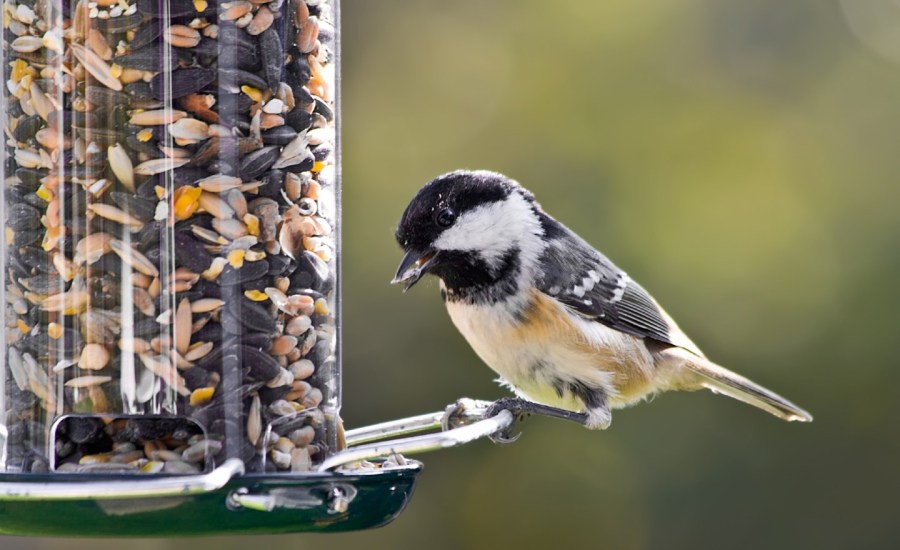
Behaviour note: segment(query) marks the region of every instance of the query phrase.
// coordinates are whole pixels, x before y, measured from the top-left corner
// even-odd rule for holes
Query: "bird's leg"
[[[506,397],[493,402],[484,415],[485,419],[495,416],[504,410],[510,411],[514,417],[515,421],[520,421],[530,414],[538,414],[575,422],[584,425],[588,425],[590,418],[589,414],[575,412],[540,404],[520,398]],[[512,435],[513,424],[489,438],[497,444],[506,444],[517,440],[521,434]]]
[[[580,383],[576,383],[569,386],[570,391],[584,403],[586,418],[583,423],[588,429],[595,430],[604,430],[608,428],[611,422],[611,412],[609,407],[607,395],[605,390],[588,386]]]

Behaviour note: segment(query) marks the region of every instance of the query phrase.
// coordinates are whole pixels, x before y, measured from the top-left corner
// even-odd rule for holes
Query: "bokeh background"
[[[711,394],[671,394],[614,415],[613,427],[603,434],[541,418],[527,420],[520,441],[502,449],[485,442],[422,457],[428,466],[410,507],[394,524],[380,530],[333,536],[234,537],[198,540],[66,540],[0,538],[1,548],[36,550],[184,550],[207,544],[219,550],[251,548],[601,548],[897,548],[900,543],[900,456],[897,288],[900,265],[900,6],[891,0],[804,0],[552,1],[518,0],[343,0],[344,287],[344,414],[349,427],[439,409],[461,396],[494,398],[505,395],[446,318],[433,281],[406,295],[387,284],[401,255],[392,238],[393,227],[412,194],[434,175],[460,167],[497,169],[533,190],[546,209],[596,245],[648,288],[711,357],[793,399],[816,415],[813,425],[784,424],[762,412]]]

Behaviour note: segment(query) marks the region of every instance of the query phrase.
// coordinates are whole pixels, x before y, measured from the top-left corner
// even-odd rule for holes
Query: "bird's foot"
[[[506,428],[488,437],[495,443],[502,445],[512,443],[520,437],[521,433],[515,434],[511,433],[516,422],[522,421],[527,414],[523,409],[529,402],[519,398],[505,397],[493,402],[487,409],[484,414],[484,418],[492,418],[504,410],[509,411],[513,416],[513,422]]]
[[[521,434],[512,434],[514,424],[523,420],[529,415],[536,414],[553,417],[576,422],[587,426],[590,417],[584,413],[579,413],[545,405],[519,398],[506,397],[493,402],[485,412],[484,418],[489,418],[495,416],[504,410],[511,412],[515,421],[507,428],[489,437],[493,442],[500,444],[507,444],[516,441]]]

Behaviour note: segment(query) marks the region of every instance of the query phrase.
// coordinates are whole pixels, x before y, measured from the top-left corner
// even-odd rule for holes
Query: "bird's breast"
[[[447,308],[453,322],[482,360],[523,395],[536,401],[573,410],[580,410],[583,403],[566,389],[570,383],[579,383],[605,392],[614,406],[628,404],[655,390],[653,383],[653,361],[642,340],[607,327],[596,322],[575,316],[555,300],[537,291],[519,294],[504,302],[488,305],[476,305],[448,302]]]

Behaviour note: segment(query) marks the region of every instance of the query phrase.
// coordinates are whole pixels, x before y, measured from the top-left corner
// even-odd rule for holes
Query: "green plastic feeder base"
[[[498,413],[493,402],[461,398],[443,410],[346,431],[347,448],[328,457],[318,466],[319,472],[299,475],[244,474],[244,463],[237,458],[229,458],[209,472],[188,476],[67,473],[40,474],[0,473],[0,534],[35,536],[83,536],[87,537],[172,536],[314,532],[337,532],[375,528],[391,522],[405,509],[423,465],[402,455],[450,448],[509,430],[516,420],[512,411],[522,407],[521,400],[501,400]],[[528,404],[528,411],[559,416],[558,410]]]
[[[313,532],[339,532],[379,527],[392,521],[404,510],[414,490],[416,479],[423,466],[419,463],[411,461],[407,466],[360,474],[327,473],[298,476],[276,476],[248,475],[236,477],[221,489],[201,494],[172,497],[98,500],[90,499],[44,500],[26,498],[0,501],[0,534],[34,536],[83,536],[87,537],[176,536]],[[0,483],[24,481],[42,483],[60,482],[60,474],[0,474]],[[135,479],[121,476],[80,476],[84,481]]]

